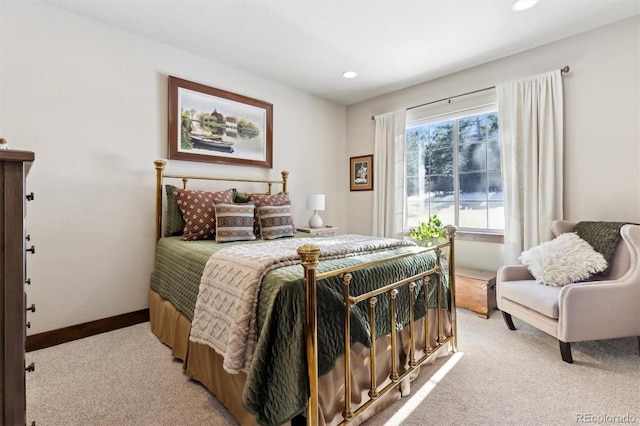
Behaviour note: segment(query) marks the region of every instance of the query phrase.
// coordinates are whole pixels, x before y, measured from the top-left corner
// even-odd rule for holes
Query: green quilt
[[[212,254],[223,248],[241,244],[261,244],[263,240],[232,242],[221,244],[214,241],[181,241],[179,236],[160,238],[156,247],[156,260],[150,283],[151,288],[165,299],[170,301],[178,311],[192,322],[201,276],[207,261]],[[308,233],[303,235],[308,238]]]
[[[305,300],[303,270],[299,264],[273,270],[264,278],[260,292],[258,310],[258,343],[243,394],[243,402],[248,411],[252,412],[261,424],[275,425],[284,423],[306,408],[308,397],[308,385],[304,331]],[[205,241],[183,242],[177,237],[161,239],[158,244],[156,266],[152,275],[151,288],[173,304],[184,315],[192,321],[199,283],[199,277],[209,256],[223,245]],[[320,375],[331,370],[337,358],[344,353],[342,287],[338,277],[317,282],[318,308],[318,366]],[[352,295],[357,295],[432,268],[435,263],[435,254],[428,252],[354,273],[350,285]],[[368,304],[364,301],[351,310],[352,343],[359,342],[370,347],[371,338],[368,325]],[[378,259],[405,252],[405,247],[386,252],[320,262],[317,270],[321,272]],[[376,337],[390,333],[389,306],[389,295],[381,295],[376,306]],[[398,293],[396,330],[400,330],[409,321],[408,290],[404,289]],[[424,316],[424,285],[420,281],[415,292],[414,301],[416,319]],[[432,277],[428,288],[430,308],[437,306],[436,277]],[[449,292],[444,280],[443,308],[448,309]]]

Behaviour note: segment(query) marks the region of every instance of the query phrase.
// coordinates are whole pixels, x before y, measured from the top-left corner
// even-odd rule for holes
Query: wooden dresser
[[[483,318],[488,318],[493,310],[497,309],[495,287],[495,281],[496,273],[494,272],[477,269],[457,267],[455,272],[456,276],[456,305],[470,309]]]
[[[35,307],[26,308],[26,297],[23,286],[28,282],[26,275],[26,255],[35,252],[35,247],[27,245],[30,238],[23,227],[27,202],[33,198],[33,194],[27,195],[25,191],[25,179],[31,164],[34,160],[34,153],[26,151],[0,150],[0,238],[2,242],[0,253],[0,359],[2,365],[0,372],[0,425],[26,425],[25,371],[33,371],[34,366],[25,367],[25,347],[27,320],[27,311],[35,311]]]

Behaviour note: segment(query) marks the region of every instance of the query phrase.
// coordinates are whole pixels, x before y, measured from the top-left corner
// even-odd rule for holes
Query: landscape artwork
[[[169,76],[169,158],[174,159],[244,165],[272,168],[272,105],[268,103],[244,96]]]

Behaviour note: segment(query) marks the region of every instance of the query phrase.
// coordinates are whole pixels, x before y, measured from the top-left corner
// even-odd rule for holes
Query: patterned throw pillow
[[[167,237],[181,235],[183,234],[185,224],[182,212],[177,202],[177,198],[173,191],[179,188],[168,184],[165,186],[167,203],[165,221],[166,223],[164,236]]]
[[[288,205],[276,206],[261,206],[257,208],[262,239],[270,240],[285,237],[292,237],[294,234],[290,211],[290,206]]]
[[[277,194],[249,194],[249,200],[255,202],[256,206],[256,212],[254,220],[254,231],[256,235],[260,235],[260,225],[258,217],[257,208],[261,206],[275,206],[290,205],[290,198],[288,193],[281,192]],[[295,225],[292,218],[290,223],[293,228],[293,232],[295,232]]]
[[[253,231],[253,224],[255,205],[251,202],[243,204],[215,203],[215,210],[217,219],[216,238],[217,242],[244,241],[255,240],[256,237]]]
[[[181,239],[186,241],[191,240],[215,240],[216,230],[215,203],[231,203],[233,191],[231,189],[224,191],[214,192],[195,190],[177,189],[173,191],[177,198],[177,202],[182,212],[185,223],[183,234]]]

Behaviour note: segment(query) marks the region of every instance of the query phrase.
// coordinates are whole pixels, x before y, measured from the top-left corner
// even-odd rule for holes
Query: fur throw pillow
[[[520,255],[519,259],[530,271],[537,281],[550,286],[560,286],[584,280],[606,269],[608,265],[603,255],[594,250],[592,246],[582,239],[575,232],[561,234],[556,238],[525,251]]]

